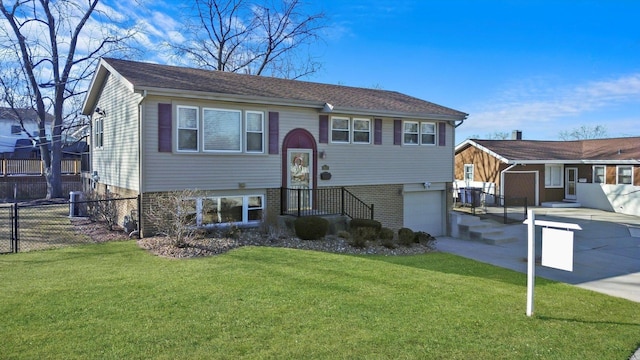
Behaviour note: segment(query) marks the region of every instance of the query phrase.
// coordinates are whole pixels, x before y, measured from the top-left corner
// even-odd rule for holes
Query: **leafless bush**
[[[198,192],[195,190],[187,190],[165,192],[154,197],[150,201],[149,208],[146,213],[146,218],[152,226],[159,233],[167,236],[171,245],[178,247],[184,247],[190,238],[191,240],[196,234],[195,220],[196,212],[193,199],[197,198]]]
[[[118,211],[116,203],[112,198],[110,193],[100,194],[96,192],[90,192],[86,195],[87,199],[86,205],[89,217],[91,221],[98,222],[102,221],[106,223],[109,230],[114,230],[118,219]]]

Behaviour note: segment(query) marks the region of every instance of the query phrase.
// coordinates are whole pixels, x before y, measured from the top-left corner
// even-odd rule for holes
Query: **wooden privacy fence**
[[[1,159],[1,175],[5,177],[8,176],[23,176],[27,175],[44,176],[44,165],[42,160],[36,159]],[[61,162],[62,174],[71,174],[76,175],[81,173],[81,159],[63,159]]]

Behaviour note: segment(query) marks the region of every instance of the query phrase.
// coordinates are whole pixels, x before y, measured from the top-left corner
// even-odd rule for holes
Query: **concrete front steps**
[[[455,237],[466,240],[482,242],[493,245],[515,242],[519,239],[504,232],[504,225],[490,220],[483,220],[476,216],[469,215],[453,212],[451,217],[452,221],[452,236]]]

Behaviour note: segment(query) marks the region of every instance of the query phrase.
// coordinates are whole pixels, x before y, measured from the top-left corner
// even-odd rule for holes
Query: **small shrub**
[[[436,240],[436,238],[429,234],[425,232],[420,231],[415,233],[415,236],[414,241],[417,243],[421,243],[427,246],[428,248],[433,249],[435,248]]]
[[[350,221],[350,225],[351,229],[362,228],[372,228],[379,232],[381,228],[382,228],[381,223],[378,221],[370,219],[359,219],[357,218]]]
[[[368,219],[356,219],[351,219],[350,226],[350,231],[354,240],[358,239],[357,240],[359,244],[357,245],[365,245],[363,246],[356,246],[358,247],[362,247],[366,246],[366,241],[373,241],[377,239],[379,232],[381,228],[381,224],[379,221]]]
[[[394,242],[394,231],[391,229],[385,227],[380,230],[379,234],[380,244],[386,248],[391,249],[395,249],[397,246],[396,242]]]
[[[402,228],[398,230],[398,242],[403,245],[405,246],[409,246],[413,244],[415,240],[415,233],[410,229],[406,228]]]
[[[294,222],[294,227],[296,236],[303,240],[318,240],[323,238],[327,233],[329,226],[328,220],[315,216],[309,216],[307,217],[303,217],[297,218]]]
[[[118,210],[115,201],[111,200],[112,196],[111,193],[99,194],[94,191],[92,191],[87,194],[87,203],[86,201],[87,210],[90,220],[94,222],[105,222],[109,230],[113,230],[117,224],[118,216]]]
[[[363,248],[367,247],[367,242],[371,237],[371,233],[375,231],[370,228],[357,228],[352,230],[352,237],[350,242],[349,242],[351,246],[358,248]]]
[[[353,238],[359,237],[364,239],[366,241],[372,241],[376,240],[378,236],[378,232],[376,229],[369,227],[357,227],[359,228],[352,229],[351,232]]]
[[[341,238],[349,240],[351,238],[351,234],[347,231],[341,230],[343,231],[339,231],[337,235],[340,239]]]
[[[393,240],[394,236],[394,232],[392,229],[384,227],[383,229],[382,227],[379,233],[378,236],[381,240]]]

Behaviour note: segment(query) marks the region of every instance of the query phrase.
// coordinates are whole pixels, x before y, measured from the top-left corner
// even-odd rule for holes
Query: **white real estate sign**
[[[542,244],[541,265],[544,266],[567,271],[573,271],[573,231],[562,230],[551,228],[542,228]]]
[[[534,211],[530,209],[527,213],[528,218],[523,222],[528,225],[528,240],[527,251],[528,255],[527,268],[527,304],[526,315],[530,317],[533,315],[534,307],[535,264],[535,226],[543,226],[543,234],[542,265],[572,271],[573,267],[573,234],[570,230],[583,230],[578,224],[536,220]],[[545,258],[545,243],[546,245],[546,261]],[[565,234],[570,232],[570,235]]]

